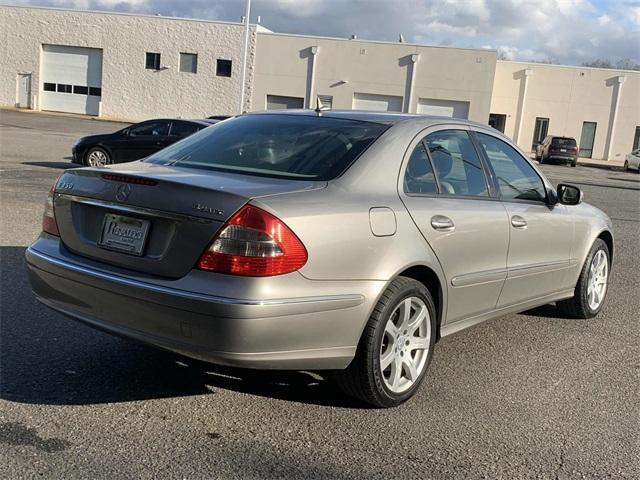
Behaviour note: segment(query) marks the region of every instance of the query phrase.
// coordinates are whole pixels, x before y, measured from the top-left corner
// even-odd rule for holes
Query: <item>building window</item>
[[[73,88],[73,93],[76,94],[87,95],[88,93],[88,87],[86,86],[82,86],[74,85]]]
[[[232,60],[217,59],[216,72],[217,76],[227,77],[231,77],[232,73]]]
[[[160,64],[161,57],[160,53],[158,53],[146,52],[146,62],[145,67],[146,69],[159,70],[160,68],[161,62]]]
[[[640,126],[636,126],[635,131],[632,151],[634,151],[640,149]]]
[[[549,119],[545,118],[537,117],[535,120],[534,132],[531,150],[535,152],[537,145],[541,144],[547,136],[549,124]]]
[[[320,103],[320,107],[324,109],[331,110],[332,108],[333,97],[330,95],[318,95],[317,98]],[[311,107],[316,108],[317,105],[314,105]]]
[[[44,83],[43,88],[44,91],[48,91],[55,92],[56,90],[56,84],[54,83]]]
[[[583,122],[580,140],[579,149],[579,156],[586,158],[591,158],[593,153],[593,147],[594,143],[597,124],[596,122]]]
[[[180,72],[193,73],[197,73],[197,54],[185,53],[180,53],[180,69],[179,67]]]
[[[490,113],[489,120],[488,124],[493,128],[503,133],[504,133],[505,129],[506,119],[506,114],[498,114]]]
[[[72,85],[62,84],[57,84],[57,92],[62,93],[72,93]]]
[[[89,87],[89,95],[92,96],[101,96],[101,88],[95,87]]]

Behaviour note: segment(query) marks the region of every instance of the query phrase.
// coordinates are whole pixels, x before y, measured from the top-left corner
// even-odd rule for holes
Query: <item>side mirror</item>
[[[583,199],[583,193],[578,187],[566,184],[559,184],[557,188],[557,194],[559,202],[566,205],[577,205],[581,203]]]

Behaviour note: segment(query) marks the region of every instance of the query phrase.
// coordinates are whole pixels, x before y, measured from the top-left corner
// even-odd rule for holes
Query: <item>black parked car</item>
[[[131,161],[146,157],[160,150],[173,143],[217,122],[216,120],[154,119],[131,125],[119,131],[109,134],[93,135],[80,138],[72,148],[72,162],[92,166],[97,166]]]
[[[560,163],[570,164],[572,167],[576,167],[578,155],[578,147],[574,138],[548,135],[541,143],[536,146],[536,159],[541,163],[548,163],[552,161]]]

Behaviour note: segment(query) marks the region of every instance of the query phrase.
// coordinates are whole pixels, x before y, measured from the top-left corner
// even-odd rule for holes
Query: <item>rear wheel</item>
[[[594,317],[599,313],[603,306],[606,298],[610,268],[610,252],[605,242],[601,239],[597,239],[594,243],[585,261],[577,284],[575,288],[574,297],[557,303],[558,308],[565,314],[571,317],[585,319]]]
[[[99,147],[93,147],[87,152],[85,161],[86,165],[94,167],[104,166],[111,163],[111,157],[107,151]]]
[[[431,294],[421,282],[405,277],[398,277],[389,286],[380,299],[369,320],[360,340],[355,358],[346,370],[338,373],[336,380],[341,389],[347,394],[377,407],[392,407],[404,402],[414,394],[423,380],[432,357],[435,340],[436,313]]]

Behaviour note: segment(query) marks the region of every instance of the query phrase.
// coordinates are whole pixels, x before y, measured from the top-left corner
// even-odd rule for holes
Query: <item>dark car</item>
[[[553,162],[569,164],[573,167],[577,167],[578,147],[574,138],[548,135],[541,143],[536,146],[536,159],[541,163],[548,163]]]
[[[131,125],[114,133],[87,136],[80,138],[72,148],[72,159],[73,163],[95,166],[132,161],[146,157],[162,149],[171,144],[217,122],[212,120],[154,119]]]

